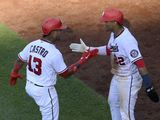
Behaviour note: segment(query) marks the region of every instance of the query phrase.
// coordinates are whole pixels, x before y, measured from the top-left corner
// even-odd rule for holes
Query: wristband
[[[147,74],[142,76],[143,82],[143,84],[146,89],[152,86],[152,82],[149,75]]]

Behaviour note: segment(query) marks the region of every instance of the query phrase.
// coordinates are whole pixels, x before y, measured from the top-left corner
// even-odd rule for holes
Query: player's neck
[[[52,34],[50,35],[44,36],[43,35],[42,40],[47,41],[52,44],[55,44],[56,40],[57,41],[56,37],[53,37]]]
[[[124,31],[124,27],[122,26],[119,26],[115,27],[115,28],[113,32],[114,32],[114,38],[116,38]]]
[[[55,44],[53,42],[43,37],[40,39],[51,44]]]

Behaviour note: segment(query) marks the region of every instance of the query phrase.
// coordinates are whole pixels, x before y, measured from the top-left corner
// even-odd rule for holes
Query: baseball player
[[[70,48],[75,52],[83,52],[87,50],[91,50],[96,49],[98,50],[98,55],[105,55],[110,56],[111,62],[111,68],[112,66],[111,72],[113,75],[113,77],[111,81],[108,99],[109,104],[112,117],[112,120],[135,120],[134,114],[134,110],[137,98],[138,92],[140,90],[143,80],[143,84],[145,88],[145,90],[150,99],[154,102],[158,102],[159,98],[155,90],[151,81],[151,79],[144,63],[144,61],[140,51],[138,47],[138,45],[137,41],[127,28],[123,26],[123,20],[124,22],[123,14],[122,12],[116,9],[106,9],[103,13],[101,17],[101,21],[105,23],[106,31],[110,31],[111,32],[108,44],[103,46],[97,47],[90,47],[86,46],[84,42],[80,39],[80,44],[76,43],[71,43]]]
[[[12,86],[16,84],[17,79],[22,77],[19,73],[20,70],[24,64],[25,63],[27,63],[26,70],[26,78],[27,80],[25,89],[28,95],[33,98],[36,103],[39,107],[42,116],[42,120],[58,120],[59,112],[59,106],[57,94],[55,87],[54,87],[56,83],[57,79],[57,75],[61,75],[60,76],[65,78],[76,72],[78,68],[88,60],[96,55],[98,51],[96,50],[91,51],[87,52],[84,52],[79,60],[74,64],[68,67],[66,65],[64,62],[61,52],[57,49],[54,43],[60,39],[60,35],[63,30],[68,28],[67,27],[67,26],[62,25],[62,23],[60,19],[54,18],[50,18],[46,20],[45,20],[42,25],[43,37],[30,43],[18,54],[18,58],[14,65],[14,67],[11,73],[9,82]]]

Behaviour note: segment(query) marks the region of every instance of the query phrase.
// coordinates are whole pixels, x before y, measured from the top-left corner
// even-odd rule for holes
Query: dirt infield
[[[10,27],[27,40],[33,40],[39,38],[41,35],[41,23],[45,18],[50,17],[58,17],[62,19],[64,23],[71,27],[75,34],[66,35],[62,36],[67,40],[60,42],[61,46],[60,49],[64,56],[65,60],[68,65],[76,61],[79,54],[72,53],[67,46],[72,42],[79,42],[79,38],[82,37],[87,44],[93,46],[103,45],[107,43],[108,34],[104,32],[104,27],[102,23],[100,23],[99,18],[103,10],[107,7],[115,7],[120,9],[124,13],[125,17],[132,25],[131,29],[136,37],[138,41],[147,66],[155,85],[155,86],[160,96],[160,86],[159,82],[160,76],[159,77],[160,69],[160,31],[160,27],[159,23],[160,17],[160,4],[159,0],[100,0],[57,0],[46,0],[43,2],[45,0],[5,0],[4,2],[0,1],[0,21]],[[107,97],[111,77],[110,70],[109,60],[105,57],[100,56],[93,60],[91,60],[89,64],[85,65],[76,75],[87,84],[98,92]],[[160,120],[160,104],[155,104],[150,101],[147,97],[142,89],[141,89],[136,107],[136,120]]]

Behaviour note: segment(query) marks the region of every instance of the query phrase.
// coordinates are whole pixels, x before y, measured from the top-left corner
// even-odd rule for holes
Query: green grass
[[[32,99],[26,95],[24,87],[25,87],[25,66],[21,71],[22,75],[23,73],[24,78],[20,80],[18,80],[18,83],[13,87],[9,86],[8,82],[9,80],[9,75],[11,70],[13,66],[13,64],[17,57],[17,55],[24,47],[24,46],[28,43],[23,40],[15,33],[10,30],[5,26],[4,25],[0,25],[0,120],[38,120],[42,119],[40,114],[39,109]],[[59,78],[56,87],[58,94],[59,98],[60,110],[60,120],[111,120],[110,116],[110,112],[109,112],[107,103],[105,99],[105,98],[100,95],[99,95],[91,89],[89,88],[79,80],[74,77],[70,77],[69,79],[65,79]]]

